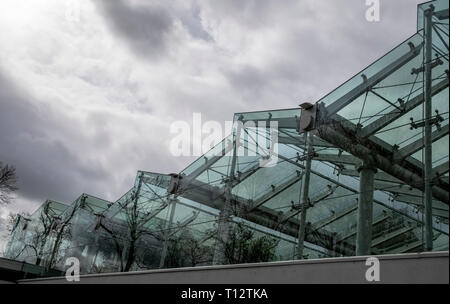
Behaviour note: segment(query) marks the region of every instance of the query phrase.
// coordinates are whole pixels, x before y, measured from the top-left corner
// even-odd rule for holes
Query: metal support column
[[[371,255],[372,228],[373,208],[374,184],[374,178],[376,170],[371,164],[364,162],[358,169],[360,176],[360,181],[358,205],[357,231],[356,250],[356,256]]]
[[[235,134],[233,140],[233,151],[231,164],[229,173],[225,188],[224,194],[225,198],[225,202],[224,206],[219,215],[218,227],[216,244],[214,250],[213,265],[221,265],[225,263],[225,255],[226,245],[228,242],[231,227],[230,224],[230,218],[232,215],[232,194],[233,184],[235,177],[235,172],[238,148],[239,148],[240,136],[241,128],[241,124],[242,123],[238,122],[236,128]]]
[[[424,176],[425,216],[425,243],[427,252],[433,250],[432,210],[432,194],[431,190],[432,174],[432,126],[431,122],[432,110],[432,96],[431,92],[432,78],[431,64],[432,58],[432,18],[434,9],[434,5],[431,5],[424,13],[424,37],[425,41],[424,76],[425,85],[424,90],[425,115],[424,138],[424,147],[425,151],[424,162]]]
[[[171,203],[171,209],[168,222],[165,228],[164,235],[164,242],[161,254],[160,263],[159,268],[163,268],[165,263],[165,261],[167,254],[168,245],[171,228],[173,224],[174,215],[175,215],[176,204],[177,200],[172,198]]]
[[[311,165],[313,153],[313,134],[309,132],[305,133],[306,153],[306,160],[304,178],[300,195],[301,202],[300,209],[301,207],[299,230],[298,234],[297,255],[297,259],[303,259],[304,242],[305,238],[306,230],[306,222],[307,210],[309,206],[309,189],[311,169]]]
[[[230,185],[227,183],[225,191],[225,204],[223,210],[220,212],[217,236],[213,259],[213,265],[221,265],[225,263],[225,255],[226,245],[228,242],[231,227],[230,226],[230,218],[232,214],[231,203],[231,194]]]
[[[99,251],[99,248],[101,248],[101,244],[99,242],[99,233],[97,232],[94,237],[94,241],[93,244],[91,239],[90,243],[87,247],[87,254],[84,260],[80,265],[83,273],[91,273],[96,271],[92,268],[94,268]]]

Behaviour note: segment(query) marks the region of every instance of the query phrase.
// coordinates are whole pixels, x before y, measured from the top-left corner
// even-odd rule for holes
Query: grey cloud
[[[259,96],[263,89],[270,81],[267,76],[262,70],[257,67],[250,65],[244,65],[230,69],[224,71],[224,72],[231,85],[238,90],[246,95],[251,94],[249,95]]]
[[[216,1],[190,1],[187,9],[176,5],[172,2],[155,2],[137,5],[127,4],[122,1],[100,1],[100,6],[109,24],[140,54],[151,55],[148,37],[157,36],[160,42],[158,51],[171,47],[170,34],[174,20],[179,19],[193,38],[214,42],[213,38],[203,27],[200,19],[202,10],[212,11],[219,22],[228,22],[233,19],[243,30],[257,31],[268,29],[279,31],[279,45],[266,45],[265,48],[279,50],[279,58],[271,62],[266,62],[264,67],[249,64],[221,67],[223,75],[228,79],[230,85],[247,105],[258,104],[274,104],[274,108],[286,104],[292,106],[299,99],[317,100],[381,56],[410,35],[415,32],[415,21],[416,7],[410,0],[392,1],[381,1],[381,22],[371,23],[365,19],[366,4],[363,0],[329,1],[323,6],[317,6],[316,1],[284,1],[258,0],[240,1],[236,0]],[[269,100],[275,95],[284,96],[284,100]],[[299,20],[305,25],[300,28],[293,27]],[[165,22],[161,22],[155,17],[156,11]],[[193,103],[203,105],[200,100]]]
[[[2,218],[1,216],[0,219],[0,231],[5,230],[7,225],[7,220]]]
[[[237,20],[241,26],[247,29],[257,29],[279,25],[283,25],[286,20],[285,18],[293,6],[300,5],[301,9],[296,12],[297,13],[296,18],[302,18],[306,17],[313,18],[317,13],[308,6],[306,2],[291,0],[285,0],[281,2],[270,0],[248,0],[244,1],[238,0],[220,0],[216,1],[209,1],[205,4],[224,18],[229,18]]]
[[[122,0],[99,0],[95,2],[101,10],[107,22],[116,34],[117,34],[127,41],[135,53],[145,58],[161,56],[167,50],[168,44],[168,37],[173,25],[173,20],[171,15],[164,7],[156,5],[148,6],[141,5],[135,6],[129,4]]]
[[[224,74],[233,88],[247,99],[249,103],[262,102],[261,98],[272,98],[267,92],[279,92],[292,102],[300,99],[314,101],[323,96],[379,58],[410,36],[416,31],[415,16],[417,7],[410,1],[381,1],[381,22],[368,22],[365,18],[366,5],[364,1],[356,0],[328,1],[325,11],[314,10],[306,1],[297,6],[290,2],[276,5],[271,1],[255,1],[245,1],[245,5],[241,6],[241,1],[215,1],[211,3],[215,11],[223,10],[220,16],[233,19],[243,27],[258,27],[262,30],[276,24],[279,32],[277,44],[267,43],[265,48],[278,51],[280,56],[264,62],[264,67],[247,65],[228,67],[224,70]],[[303,20],[303,26],[299,28],[295,27],[296,18]],[[272,100],[275,108],[284,101]],[[310,88],[308,93],[305,88]],[[271,102],[267,99],[266,104]]]
[[[177,42],[172,40],[171,37],[175,20],[179,20],[188,33],[195,39],[200,39],[211,43],[213,39],[205,29],[202,24],[200,15],[201,7],[195,2],[189,3],[188,7],[178,7],[171,2],[166,1],[160,2],[154,1],[134,5],[121,0],[97,0],[96,3],[105,19],[114,32],[124,39],[134,52],[138,55],[148,59],[155,58],[159,58],[166,53],[170,48],[175,46]]]
[[[83,151],[86,147],[68,146],[56,137],[54,133],[61,132],[67,136],[72,136],[70,130],[64,131],[65,125],[70,125],[74,123],[68,116],[58,112],[59,117],[49,109],[34,100],[24,92],[22,88],[16,86],[13,81],[0,72],[0,159],[4,162],[16,166],[18,178],[19,193],[25,197],[34,200],[43,200],[49,198],[66,202],[70,202],[83,192],[95,193],[100,185],[108,180],[108,174],[99,162],[83,159]]]
[[[278,58],[266,58],[263,67],[251,63],[231,66],[232,60],[210,65],[228,79],[229,87],[217,86],[218,91],[207,85],[194,90],[187,85],[167,85],[167,100],[157,100],[168,105],[165,114],[191,119],[193,111],[201,112],[204,120],[230,120],[233,112],[295,107],[301,100],[313,101],[324,95],[415,32],[415,5],[410,0],[382,1],[381,23],[368,23],[364,18],[364,0],[328,1],[328,14],[312,8],[307,1],[276,1],[264,0],[242,1],[237,0],[194,2],[187,9],[167,2],[146,1],[136,5],[120,0],[94,0],[112,33],[122,38],[140,58],[161,58],[177,41],[170,40],[175,20],[179,20],[193,38],[215,43],[212,36],[203,28],[201,18],[206,6],[211,6],[219,21],[235,19],[241,34],[268,29],[277,30],[277,44],[263,46],[279,53]],[[69,202],[84,191],[105,198],[104,192],[124,193],[133,181],[126,178],[135,174],[137,169],[161,172],[178,172],[182,167],[183,160],[173,157],[154,142],[163,141],[163,134],[152,131],[142,135],[141,142],[116,143],[109,126],[115,121],[102,111],[88,115],[85,121],[72,119],[70,113],[57,112],[27,94],[0,71],[0,160],[17,166],[21,195],[34,200],[43,200],[47,198]],[[144,92],[142,96],[133,94],[142,86],[149,85],[144,81],[117,82],[106,68],[93,66],[81,78],[101,88],[113,85],[117,90],[107,97],[110,102],[120,102],[139,111],[153,112],[152,97]],[[86,157],[85,153],[96,153],[100,156],[114,145],[122,145],[116,148],[123,159],[108,159],[104,165],[94,157]],[[305,26],[297,29],[292,25],[299,19]],[[191,60],[199,60],[203,64],[206,59],[194,56]],[[43,52],[41,57],[45,60],[49,54]],[[88,140],[86,132],[94,133]],[[60,141],[61,136],[72,140]],[[180,67],[179,74],[187,73]],[[124,185],[122,189],[109,190]]]
[[[214,41],[209,33],[205,30],[202,24],[200,15],[201,9],[197,3],[193,3],[187,11],[183,10],[177,10],[176,15],[179,19],[183,25],[188,31],[193,38],[201,39],[210,42]]]

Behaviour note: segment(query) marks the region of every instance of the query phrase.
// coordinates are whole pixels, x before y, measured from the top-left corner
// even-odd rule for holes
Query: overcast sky
[[[192,158],[172,156],[169,152],[170,124],[177,120],[191,121],[193,112],[201,112],[203,120],[230,121],[235,112],[297,107],[303,101],[315,101],[413,34],[416,28],[416,7],[419,0],[380,0],[381,7],[380,22],[367,22],[365,0],[180,0],[176,1],[100,0],[3,0],[0,12],[0,161],[16,166],[20,189],[10,206],[0,208],[0,232],[9,212],[27,211],[32,212],[47,198],[70,204],[83,192],[114,201],[131,187],[137,170],[142,170],[164,173],[179,172],[191,162]]]

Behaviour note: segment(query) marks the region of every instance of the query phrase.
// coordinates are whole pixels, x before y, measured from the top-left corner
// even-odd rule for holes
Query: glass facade
[[[431,1],[418,6],[418,31],[384,56],[314,104],[305,104],[298,108],[235,114],[233,133],[178,174],[160,174],[140,171],[132,188],[114,203],[84,194],[69,206],[48,200],[29,218],[18,217],[7,248],[6,257],[61,270],[67,257],[78,257],[83,273],[127,271],[163,268],[321,258],[367,254],[392,254],[427,251],[427,232],[432,232],[432,250],[449,250],[448,138],[449,102],[448,1]],[[426,64],[431,68],[431,108],[432,175],[429,180],[425,173],[424,106],[426,98]],[[424,32],[425,12],[434,4],[432,32],[428,35]],[[425,188],[427,181],[431,186],[431,223],[427,220]],[[432,40],[432,62],[426,62],[425,39]]]

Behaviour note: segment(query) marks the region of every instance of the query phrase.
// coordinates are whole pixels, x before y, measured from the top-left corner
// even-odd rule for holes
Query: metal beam
[[[185,187],[183,178],[180,181],[180,189],[177,195],[187,198],[218,210],[222,210],[224,202],[223,198],[224,190],[216,186],[210,185],[196,180],[190,185]],[[252,212],[248,212],[240,216],[244,219],[264,226],[270,229],[275,229],[281,232],[294,237],[298,237],[298,222],[291,219],[286,224],[281,227],[278,225],[281,214],[263,206],[261,206]],[[358,191],[351,187],[316,171],[311,170],[311,172],[322,178],[331,182],[343,188],[355,193]],[[379,201],[375,201],[380,205],[392,210],[409,218],[414,221],[421,223],[421,221],[405,213]],[[277,155],[280,159],[290,163],[304,170],[303,165],[281,155]],[[338,249],[340,253],[348,255],[354,254],[353,249],[345,247]],[[246,199],[233,196],[240,206],[248,206]],[[317,240],[307,233],[306,241],[317,244]],[[315,234],[319,233],[324,240],[328,237],[326,234],[322,235],[322,232],[316,232]],[[319,245],[327,248],[328,245]],[[377,223],[375,220],[374,225]]]
[[[406,213],[399,208],[396,208],[388,204],[382,202],[378,200],[374,200],[377,204],[395,212],[404,216],[418,223],[423,224],[425,224],[420,220]],[[359,192],[355,189],[349,186],[331,178],[330,177],[313,170],[311,170],[312,173],[326,180],[330,181],[336,185],[343,188],[355,193]],[[278,155],[279,158],[285,161],[304,169],[304,166],[284,156],[280,155]],[[435,226],[434,229],[440,232],[448,234],[448,233],[443,231],[437,226]],[[380,173],[375,173],[377,174],[381,174],[385,172],[378,172]],[[386,176],[390,176],[387,173]],[[448,169],[448,164],[447,167]]]
[[[340,163],[354,165],[358,165],[362,161],[352,155],[346,155],[326,154],[318,154],[314,156],[313,160],[324,161],[334,163]]]
[[[438,175],[442,175],[448,173],[449,171],[449,163],[448,161],[446,162],[441,164],[433,168],[433,174],[434,176]]]
[[[389,155],[389,157],[395,160],[395,155],[397,152],[397,147],[389,144],[383,140],[376,136],[371,136],[362,140],[370,147],[373,143],[373,146],[379,149],[376,151],[382,151],[382,153]],[[417,159],[410,156],[408,156],[400,161],[399,161],[405,168],[409,168],[418,172],[422,170],[423,166],[422,162]],[[358,138],[362,138],[358,134]]]
[[[304,179],[301,186],[302,186],[299,199],[300,203],[300,209],[301,211],[299,228],[297,248],[297,259],[303,259],[304,242],[305,238],[306,230],[306,221],[307,211],[310,205],[309,196],[310,185],[311,167],[313,152],[313,134],[310,132],[306,132],[304,135],[306,146],[307,155],[304,173]]]
[[[367,255],[371,253],[372,228],[373,212],[374,181],[374,177],[376,170],[372,163],[365,162],[358,169],[360,173],[359,194],[358,206],[357,229],[356,252],[357,256]]]
[[[313,224],[311,228],[313,231],[318,230],[324,227],[341,218],[353,212],[358,209],[358,205],[356,203],[355,205],[348,207],[341,211],[321,220]]]
[[[298,147],[303,148],[304,147],[304,143],[298,139],[296,139],[288,137],[279,137],[278,139],[278,143],[281,144],[287,144],[294,145]],[[314,140],[313,146],[316,147],[321,147],[334,148],[334,146],[333,145],[322,140]]]
[[[184,229],[191,223],[196,220],[196,219],[200,213],[200,211],[192,211],[192,215],[188,217],[181,222],[177,222],[177,226],[172,228],[170,233],[169,236],[170,238],[178,232]]]
[[[363,160],[366,160],[373,163],[374,166],[412,186],[421,190],[424,190],[424,182],[423,177],[414,172],[397,163],[393,163],[391,159],[377,152],[376,145],[373,143],[368,147],[357,141],[344,132],[336,129],[343,126],[337,123],[333,126],[331,124],[325,123],[317,129],[319,136],[340,148]],[[449,200],[449,192],[438,186],[432,186],[432,192],[434,197],[448,204]]]
[[[397,151],[396,147],[388,143],[376,136],[370,136],[366,138],[361,136],[361,129],[356,125],[342,116],[336,114],[334,117],[329,117],[322,121],[322,124],[329,124],[333,126],[336,130],[340,132],[344,135],[351,140],[361,144],[376,152],[382,155],[386,155],[390,159],[394,159],[394,155]],[[423,169],[423,163],[418,160],[414,158],[409,156],[401,161],[401,165],[406,168],[410,169],[417,173],[419,171],[421,176]],[[326,116],[326,113],[322,114]],[[344,149],[344,151],[349,152]]]
[[[381,181],[393,183],[403,183],[402,181],[384,172],[377,172],[374,177],[376,181]],[[343,170],[339,170],[339,173],[343,175],[351,176],[355,177],[359,177],[359,173],[355,170],[345,169],[341,169]]]
[[[334,192],[337,188],[337,186],[333,186],[327,185],[327,190],[311,198],[311,205],[313,206],[329,196],[334,193]],[[280,222],[283,223],[295,216],[301,212],[300,208],[294,208],[288,212],[284,213]]]
[[[419,248],[417,247],[422,247],[424,244],[425,243],[421,240],[410,243],[408,243],[398,248],[393,249],[390,253],[395,254],[406,253],[404,252],[413,251],[415,249]]]
[[[382,236],[373,240],[372,243],[372,247],[375,247],[380,245],[385,242],[394,238],[400,235],[404,234],[413,230],[415,228],[413,227],[403,227],[399,229],[389,233],[385,234]]]
[[[433,229],[432,224],[433,220],[432,215],[432,124],[431,120],[432,112],[432,95],[431,91],[432,85],[432,69],[431,65],[432,57],[432,18],[434,9],[434,5],[430,5],[429,8],[424,11],[424,40],[425,44],[424,61],[424,84],[425,121],[424,134],[424,182],[425,216],[425,235],[426,251],[432,251],[433,247]]]
[[[370,92],[376,96],[390,105],[400,111],[401,111],[401,108],[393,103],[389,100],[380,94],[376,92],[377,91],[371,89]]]
[[[356,235],[357,234],[357,230],[355,228],[354,230],[347,234],[337,238],[336,241],[338,243],[343,241],[347,239]],[[383,215],[379,217],[371,223],[374,226],[392,217],[386,214],[383,214]]]
[[[302,179],[303,175],[304,175],[303,172],[302,172],[290,178],[281,184],[275,187],[255,200],[248,209],[248,212],[250,212],[262,205],[269,200],[290,187],[297,182]]]
[[[241,135],[241,125],[237,124],[236,130],[233,130],[232,154],[232,158],[229,172],[225,187],[225,201],[219,215],[217,234],[216,244],[215,245],[213,259],[213,265],[224,264],[226,259],[225,253],[226,247],[228,243],[231,232],[231,226],[230,221],[232,214],[232,194],[233,182],[235,179],[235,175],[237,159],[237,153],[240,139]]]
[[[280,129],[279,132],[286,135],[286,137],[279,135],[278,139],[278,143],[285,144],[290,144],[295,145],[302,148],[303,149],[306,145],[303,136],[294,136],[286,132],[282,129]],[[335,147],[331,144],[317,137],[313,136],[313,146],[316,147],[328,147],[332,148]]]
[[[196,169],[192,172],[184,177],[186,181],[194,180],[195,179],[204,172],[212,166],[224,156],[233,149],[233,144],[229,144],[221,150],[221,154],[219,155],[212,156],[208,158],[204,157],[206,158],[205,163],[201,165]]]
[[[210,185],[196,180],[189,185],[185,185],[183,178],[180,181],[180,189],[177,194],[181,196],[219,210],[223,208],[223,201],[219,198],[223,196],[223,189],[216,186]],[[250,221],[258,220],[260,224],[272,229],[277,229],[279,217],[275,211],[260,206],[259,208],[254,210],[253,212],[242,217]],[[352,192],[357,193],[357,190],[332,178],[314,170],[311,170],[312,173],[336,185]],[[375,200],[376,203],[397,213],[401,214],[418,223],[423,224],[423,222],[416,218],[402,211],[380,201]],[[292,164],[302,169],[306,168],[302,164],[282,155],[278,155],[279,159]],[[234,196],[241,206],[245,207],[249,206],[246,199]],[[292,230],[282,230],[286,233],[297,238],[298,228],[292,228]],[[439,166],[441,170],[445,170],[445,165]],[[253,219],[255,211],[258,211],[258,215]],[[434,227],[436,231],[441,231],[438,227]],[[376,174],[384,174],[384,172],[380,172]],[[294,227],[298,227],[296,223]]]
[[[360,133],[354,124],[342,117],[336,115],[336,119],[338,123],[339,128],[344,130],[343,134],[347,137],[349,133],[355,137],[350,137],[350,140],[360,143],[373,150],[372,154],[383,153],[388,160],[394,161],[394,164],[398,164],[408,170],[412,170],[412,173],[414,173],[421,177],[423,174],[423,164],[419,161],[411,156],[407,156],[399,160],[398,152],[395,148],[378,138],[374,136],[367,138],[361,138],[359,135]],[[439,179],[437,183],[435,183],[438,191],[448,188],[448,183],[443,179]],[[444,173],[448,172],[448,163],[447,166],[443,165],[438,168],[436,172],[432,171],[435,176],[437,172]],[[399,182],[411,185],[412,184],[404,180]],[[380,173],[387,177],[391,174]],[[436,139],[442,134],[436,133]],[[397,180],[392,182],[398,182]]]
[[[164,242],[163,247],[161,253],[159,268],[163,268],[165,263],[165,258],[166,260],[168,246],[169,238],[169,234],[172,227],[175,211],[177,200],[173,198],[170,202],[171,209],[170,213],[169,220],[166,224],[163,238]]]
[[[285,129],[290,129],[297,130],[298,128],[298,122],[290,117],[284,117],[282,118],[271,118],[263,119],[265,118],[255,119],[242,119],[240,120],[244,125],[249,122],[256,122],[256,125],[259,121],[264,122],[264,120],[267,124],[267,129],[269,126],[269,122],[274,121],[278,122],[278,128]],[[299,109],[299,113],[300,115],[300,111]]]
[[[421,138],[411,143],[399,150],[395,158],[399,159],[403,159],[406,157],[411,155],[425,147],[424,138]],[[449,131],[449,126],[448,124],[443,127],[434,131],[431,135],[431,141],[434,142],[442,138],[447,135],[448,135]]]
[[[394,196],[395,200],[420,206],[424,206],[423,198],[421,197],[405,194],[399,194]],[[449,210],[449,206],[437,200],[433,200],[433,208],[444,210]]]
[[[248,178],[255,173],[261,168],[258,159],[255,164],[247,170],[243,172],[237,171],[237,175],[235,179],[233,181],[233,187],[234,187],[239,184],[246,180]]]
[[[183,182],[183,178],[180,181],[180,191],[175,195],[189,199],[213,208],[217,210],[222,210],[225,204],[224,193],[224,189],[195,180],[190,184],[190,187],[184,187]],[[273,210],[262,205],[250,212],[243,212],[239,217],[249,221],[297,238],[299,227],[298,221],[291,218],[284,225],[279,225],[282,213]],[[344,242],[344,246],[334,249],[330,247],[332,236],[325,231],[318,231],[313,234],[306,233],[305,241],[321,246],[329,250],[333,250],[344,255],[354,255],[354,249],[349,245]],[[234,195],[232,200],[236,203],[236,207],[243,210],[248,209],[249,205],[246,199]],[[305,168],[300,164],[298,164],[300,168]],[[347,188],[349,187],[342,184],[342,187]]]
[[[423,196],[423,192],[408,185],[403,184],[397,185],[389,183],[377,181],[375,181],[375,190],[377,190],[391,193],[396,194],[405,194],[413,196],[422,198]]]
[[[434,14],[433,15],[437,17],[440,20],[449,19],[449,9],[447,9],[449,8],[438,11],[434,12]]]
[[[336,100],[327,107],[327,111],[328,115],[332,116],[338,112],[368,90],[373,87],[380,82],[399,69],[415,57],[420,54],[420,51],[423,45],[413,46],[410,45],[411,48],[409,52],[401,56],[396,60],[387,66],[382,69],[377,73],[364,81],[362,78],[362,83],[354,88],[344,95]]]
[[[299,226],[298,221],[291,219],[282,225],[278,224],[280,215],[275,211],[263,206],[250,213],[243,214],[242,218],[252,222],[294,237],[298,237]],[[346,242],[342,243],[339,247],[332,246],[333,235],[325,231],[317,231],[311,234],[307,224],[307,230],[305,234],[305,241],[309,242],[338,253],[346,255],[354,255],[354,247]]]
[[[414,205],[416,206],[423,207],[424,205],[423,198],[421,197],[413,196],[406,194],[398,194],[394,196],[394,200],[401,202]],[[449,207],[443,203],[439,201],[435,200],[433,200],[432,205],[432,214],[446,218],[449,218]]]
[[[360,132],[360,137],[367,137],[379,131],[388,125],[415,108],[424,102],[424,94],[419,94],[405,103],[403,107],[403,111],[399,111],[396,109],[394,109],[390,112],[379,118],[375,121],[364,127]],[[449,87],[449,78],[444,79],[432,87],[431,92],[432,96],[436,95],[445,89]]]
[[[297,237],[298,233],[298,221],[291,219],[284,225],[280,227],[278,224],[280,221],[280,214],[275,211],[263,206],[261,206],[252,212],[243,214],[242,218],[255,223],[281,232],[294,237]],[[192,190],[184,191],[178,195],[201,203],[216,209],[222,209],[224,202],[221,198],[223,195],[223,191],[219,188],[196,180]],[[401,211],[384,204],[380,202],[376,201],[379,204],[396,212],[406,216],[412,220],[423,224],[422,222],[401,212]],[[352,255],[354,249],[347,248],[347,244],[345,248],[338,248],[338,252],[342,254]],[[306,235],[306,241],[322,246],[326,247],[324,244],[317,244],[317,240],[308,232]],[[383,217],[376,219],[373,223],[374,226],[390,217],[385,214]],[[341,242],[357,233],[355,231],[337,240],[337,242]],[[237,202],[241,205],[245,205],[247,200],[234,196]],[[349,186],[337,182],[338,185],[353,192],[356,191]],[[303,169],[304,167],[300,164],[293,162]],[[313,173],[321,175],[320,173],[312,171]],[[328,236],[324,235],[321,237],[325,238]],[[333,180],[328,178],[331,182]]]

